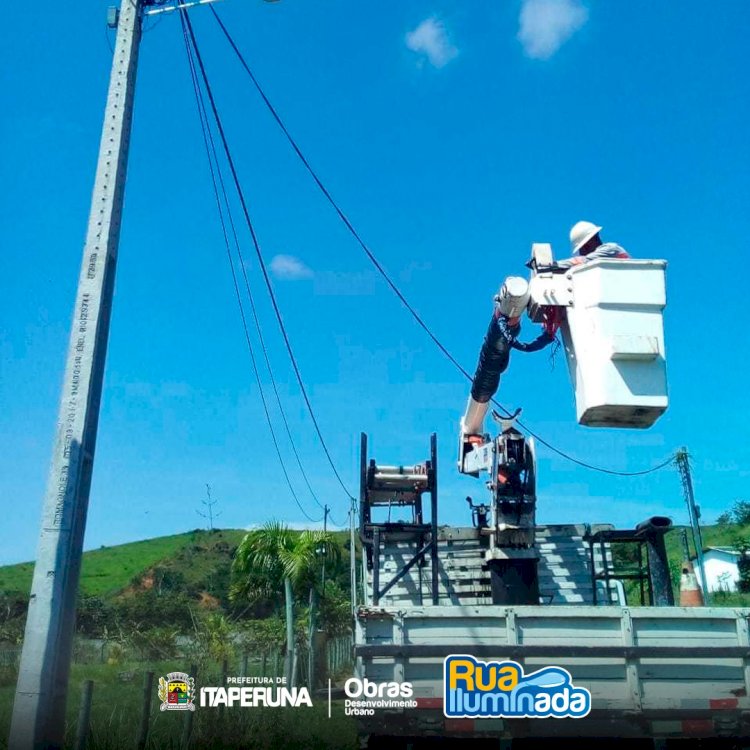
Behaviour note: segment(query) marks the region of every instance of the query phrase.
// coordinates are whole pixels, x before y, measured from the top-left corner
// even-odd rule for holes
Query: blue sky
[[[745,243],[750,235],[747,143],[746,3],[598,3],[567,0],[381,3],[227,0],[218,8],[289,127],[348,215],[414,305],[460,361],[473,370],[497,286],[507,274],[521,273],[532,241],[548,241],[565,256],[569,226],[580,218],[594,221],[635,256],[668,259],[666,330],[671,408],[648,432],[597,430],[576,425],[573,395],[563,359],[551,370],[546,354],[515,356],[498,395],[504,405],[524,407],[524,420],[545,438],[584,460],[620,470],[647,469],[685,444],[694,455],[696,494],[708,521],[738,498],[749,499],[750,455],[747,438]],[[243,527],[274,516],[295,524],[302,521],[278,469],[249,365],[207,176],[178,19],[172,13],[149,26],[143,38],[113,320],[86,541],[87,549],[194,528],[208,482],[225,526]],[[0,335],[0,502],[3,517],[0,563],[31,559],[34,555],[111,59],[104,1],[76,7],[50,3],[8,6],[0,34],[0,191]],[[438,432],[441,464],[441,522],[467,524],[465,496],[483,497],[482,483],[454,472],[456,433],[468,386],[402,309],[311,183],[246,80],[205,8],[191,13],[235,155],[281,307],[324,434],[349,487],[356,489],[360,430],[368,433],[378,460],[405,463],[427,458],[430,431]],[[609,522],[629,526],[656,512],[686,520],[678,477],[672,469],[637,478],[615,478],[579,468],[539,449],[540,522]],[[253,264],[251,268],[272,359],[303,461],[319,496],[345,522],[346,502],[316,441]],[[301,500],[313,516],[318,510],[294,472]]]

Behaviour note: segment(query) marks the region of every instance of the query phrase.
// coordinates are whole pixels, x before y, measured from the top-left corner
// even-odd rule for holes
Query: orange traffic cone
[[[682,568],[680,584],[680,606],[687,607],[698,607],[704,605],[703,595],[692,564],[688,559],[682,563]]]

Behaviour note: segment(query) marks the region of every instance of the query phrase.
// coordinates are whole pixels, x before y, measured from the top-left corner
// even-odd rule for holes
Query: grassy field
[[[750,541],[750,524],[741,526],[732,524],[706,526],[701,528],[704,547],[711,546],[734,547],[738,539]],[[733,606],[750,607],[750,593],[733,593],[729,594],[715,593],[712,597],[711,605],[716,606]],[[671,564],[681,564],[683,555],[682,529],[677,529],[666,536],[667,551]],[[695,554],[694,548],[689,530],[688,531],[688,538],[691,555]]]
[[[66,747],[72,747],[76,737],[76,722],[80,704],[81,686],[86,679],[94,680],[90,735],[86,750],[127,750],[135,747],[141,717],[143,678],[146,671],[154,671],[153,695],[149,705],[150,729],[147,747],[153,750],[179,748],[187,712],[162,712],[157,694],[157,679],[171,671],[183,671],[189,668],[184,663],[157,662],[152,664],[96,665],[73,665],[67,709]],[[194,712],[192,748],[213,749],[250,747],[266,749],[315,750],[327,748],[353,750],[358,747],[355,721],[344,715],[341,703],[334,703],[330,720],[327,714],[327,702],[325,696],[313,696],[313,708],[244,708],[218,709],[198,706]],[[7,674],[0,688],[0,750],[6,750],[14,690]],[[197,675],[196,686],[220,684],[219,668],[215,667],[203,677]],[[250,674],[259,674],[258,665],[251,665]]]

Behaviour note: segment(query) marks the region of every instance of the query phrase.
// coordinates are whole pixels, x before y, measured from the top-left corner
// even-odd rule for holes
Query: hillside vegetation
[[[168,564],[185,575],[188,580],[195,580],[212,573],[218,565],[231,561],[231,555],[246,531],[230,529],[212,532],[197,530],[176,535],[161,537],[109,547],[84,552],[81,573],[80,591],[82,595],[95,596],[115,594],[130,585],[134,578],[160,563]],[[0,567],[0,592],[26,594],[30,592],[34,563],[29,562]],[[191,550],[209,553],[198,557],[185,553]]]
[[[240,529],[200,530],[84,552],[77,610],[77,628],[80,634],[97,637],[167,626],[183,633],[194,630],[194,617],[216,614],[237,619],[265,619],[278,612],[280,601],[269,599],[231,601],[229,593],[232,581],[232,564],[237,547],[247,532]],[[33,571],[33,562],[0,567],[0,642],[21,642]],[[328,570],[329,600],[348,602],[349,570],[348,532],[335,532],[331,535],[342,549],[342,558],[337,568]]]
[[[229,598],[232,562],[236,549],[246,532],[240,528],[210,531],[199,530],[88,551],[83,554],[81,584],[79,594],[79,622],[84,628],[108,625],[112,608],[120,618],[146,623],[150,620],[184,614],[187,605],[196,610],[230,613],[234,610]],[[0,614],[0,640],[15,640],[20,636],[33,573],[33,562],[0,567],[0,596],[3,610]],[[750,540],[750,523],[736,523],[726,518],[724,523],[702,527],[704,546],[734,546]],[[667,533],[666,542],[676,596],[678,592],[680,567],[683,559],[682,526]],[[339,570],[330,572],[332,585],[338,584],[342,594],[348,594],[348,532],[337,532],[335,536],[345,555]],[[739,593],[714,597],[714,605],[750,606],[750,594]],[[250,615],[263,618],[270,614],[270,607],[259,606]],[[629,586],[629,603],[637,604],[633,586]],[[689,552],[694,555],[692,539],[688,531]],[[622,549],[622,559],[636,551]]]

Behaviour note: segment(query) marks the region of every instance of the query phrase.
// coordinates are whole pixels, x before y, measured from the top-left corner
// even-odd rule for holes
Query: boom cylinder
[[[503,315],[508,318],[512,319],[520,317],[525,310],[528,304],[530,295],[528,282],[524,278],[512,276],[507,277],[496,298],[497,310]]]
[[[485,417],[489,407],[489,401],[479,402],[470,395],[462,423],[462,431],[464,435],[474,435],[481,434]]]

